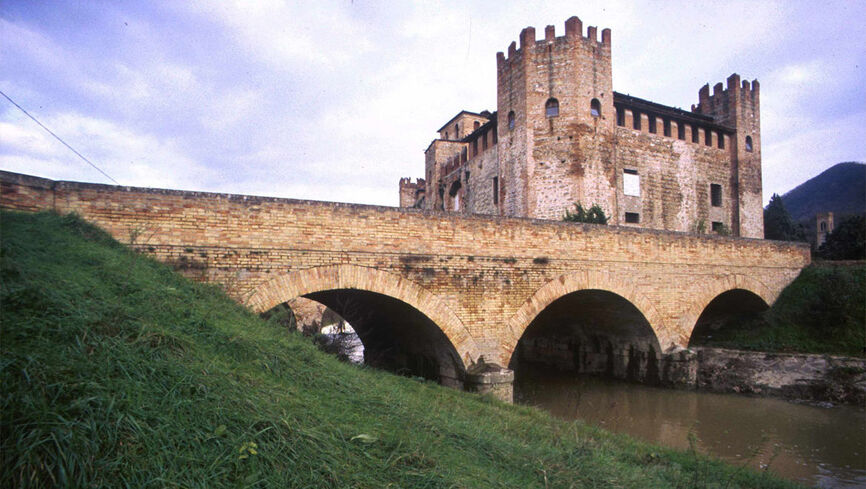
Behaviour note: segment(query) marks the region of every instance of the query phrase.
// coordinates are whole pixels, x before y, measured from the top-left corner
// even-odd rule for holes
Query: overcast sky
[[[738,2],[501,1],[474,2],[268,1],[57,1],[1,0],[0,5],[0,89],[121,184],[388,205],[398,205],[398,178],[423,176],[423,152],[440,126],[460,110],[496,110],[495,59],[530,24],[542,38],[544,25],[553,24],[562,36],[566,18],[577,14],[586,26],[612,29],[614,90],[688,110],[702,85],[720,82],[733,72],[761,82],[764,197],[784,192],[841,161],[866,161],[866,7],[862,1]],[[65,180],[111,183],[4,99],[0,98],[0,169]]]

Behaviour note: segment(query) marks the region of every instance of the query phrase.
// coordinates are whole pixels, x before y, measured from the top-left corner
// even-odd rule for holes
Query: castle
[[[609,224],[686,232],[711,232],[756,238],[763,238],[759,81],[741,81],[736,73],[727,78],[727,85],[703,86],[699,92],[699,103],[686,111],[612,91],[611,29],[603,29],[599,41],[596,27],[588,27],[586,37],[579,17],[566,20],[564,36],[557,37],[554,26],[546,26],[543,40],[537,40],[535,29],[529,26],[520,33],[518,46],[512,41],[506,54],[497,52],[497,109],[494,113],[461,111],[438,130],[439,138],[432,141],[425,152],[425,178],[400,180],[400,206],[448,211],[559,220],[578,201],[586,207],[598,203],[609,217]]]

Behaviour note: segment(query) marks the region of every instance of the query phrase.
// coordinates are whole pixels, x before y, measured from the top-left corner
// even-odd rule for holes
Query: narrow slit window
[[[671,137],[671,123],[669,119],[663,119],[663,135],[667,137]]]
[[[616,109],[617,125],[620,126],[625,126],[625,111],[623,108],[619,107]]]
[[[592,117],[600,117],[601,115],[601,105],[598,99],[593,98],[590,105],[591,113]]]
[[[712,131],[706,128],[705,133],[705,145],[708,146],[712,146]]]
[[[753,151],[753,144],[751,136],[746,136],[745,143],[745,149],[748,153]]]
[[[718,138],[718,148],[721,149],[725,149],[725,141],[724,143],[725,136],[720,130],[717,134]]]
[[[632,111],[633,115],[633,129],[638,130],[642,129],[641,128],[641,116],[640,112],[636,111]]]
[[[699,143],[699,129],[698,127],[693,125],[692,128],[692,142],[695,143]]]
[[[549,98],[545,105],[545,112],[547,117],[557,117],[559,114],[559,104],[558,100],[554,98]]]
[[[493,177],[492,182],[493,200],[493,204],[496,205],[499,203],[499,181],[498,177]]]
[[[639,213],[627,212],[625,214],[625,222],[628,223],[639,223],[640,221],[640,217]]]
[[[680,140],[685,140],[685,125],[678,121],[677,126],[678,126],[677,137]]]
[[[508,114],[507,119],[507,123],[509,131],[514,129],[515,121],[515,115],[514,111],[510,111]]]
[[[652,133],[656,133],[656,117],[652,115],[649,115],[648,122],[649,128],[649,132]]]

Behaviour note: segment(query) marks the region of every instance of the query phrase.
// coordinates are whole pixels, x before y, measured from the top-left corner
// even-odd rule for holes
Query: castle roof
[[[620,93],[614,91],[614,105],[621,105],[636,109],[645,113],[651,113],[660,116],[665,116],[702,126],[707,127],[729,133],[735,133],[734,129],[728,126],[716,122],[714,118],[710,116],[660,104],[636,97]]]
[[[464,115],[468,115],[483,118],[487,118],[487,116],[482,113],[476,113],[464,110],[461,110],[458,114],[453,117],[441,127],[436,131],[439,132],[444,130],[447,126],[460,117]]]

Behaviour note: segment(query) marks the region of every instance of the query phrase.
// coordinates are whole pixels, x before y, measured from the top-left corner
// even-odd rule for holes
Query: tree
[[[598,204],[594,204],[587,210],[579,203],[575,203],[575,212],[573,213],[567,209],[562,220],[568,222],[576,222],[598,224],[607,225],[608,219],[603,210]]]
[[[819,248],[818,253],[820,257],[830,260],[849,260],[862,259],[866,258],[866,217],[861,216],[852,216],[845,219],[830,233],[827,236],[826,240]]]
[[[774,193],[772,196],[768,205],[764,210],[764,231],[765,239],[789,241],[806,241],[806,234],[801,224],[794,223],[790,215],[784,205],[781,197]]]

